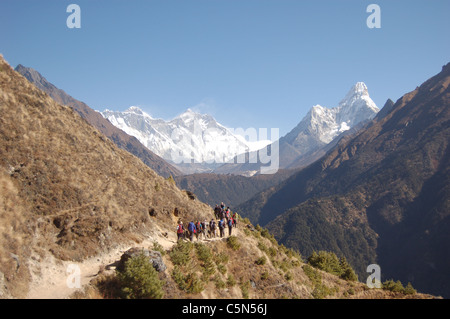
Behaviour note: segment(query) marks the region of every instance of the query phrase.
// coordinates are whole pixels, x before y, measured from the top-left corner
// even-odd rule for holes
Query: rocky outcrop
[[[140,247],[135,247],[128,250],[122,255],[117,267],[118,270],[123,270],[126,262],[128,259],[142,255],[148,257],[149,261],[158,272],[164,272],[167,268],[163,260],[160,251],[150,250]]]

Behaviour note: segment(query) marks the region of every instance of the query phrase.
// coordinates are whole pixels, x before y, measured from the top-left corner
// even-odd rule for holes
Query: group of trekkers
[[[178,240],[183,239],[188,239],[193,242],[194,236],[199,240],[203,237],[204,239],[211,238],[216,238],[217,236],[224,237],[226,227],[228,227],[228,235],[231,236],[233,227],[237,227],[237,223],[238,215],[236,212],[232,213],[229,207],[226,207],[223,202],[219,205],[214,208],[214,214],[215,220],[213,217],[209,222],[206,220],[202,221],[196,220],[195,223],[192,219],[186,227],[181,220],[178,221],[177,232]],[[220,232],[217,235],[217,229]]]

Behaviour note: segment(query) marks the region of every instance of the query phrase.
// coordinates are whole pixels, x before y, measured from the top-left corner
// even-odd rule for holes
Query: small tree
[[[339,276],[341,272],[340,270],[340,266],[338,257],[334,253],[330,252],[320,251],[317,253],[314,251],[312,255],[307,260],[310,265],[321,270],[328,272],[335,275]]]
[[[162,289],[162,283],[159,278],[157,272],[146,256],[142,254],[131,258],[126,261],[123,270],[118,272],[118,278],[122,291],[123,297],[127,299],[160,299],[163,297],[164,293]]]
[[[234,250],[238,250],[240,247],[241,246],[239,242],[237,237],[235,236],[231,236],[227,238],[227,243],[228,247]]]
[[[265,256],[262,256],[258,258],[255,262],[255,264],[260,265],[264,265],[266,263],[267,259]]]
[[[345,257],[341,257],[339,262],[340,266],[341,272],[339,276],[342,279],[349,281],[357,281],[358,279],[358,277],[355,272],[347,261]]]

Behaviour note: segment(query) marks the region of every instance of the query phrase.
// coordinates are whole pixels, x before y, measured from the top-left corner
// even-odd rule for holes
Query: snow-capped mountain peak
[[[369,95],[368,93],[368,89],[365,83],[363,82],[357,82],[349,91],[347,94],[347,96],[352,95]]]
[[[379,111],[379,109],[370,97],[367,86],[362,82],[357,82],[349,91],[343,100],[341,100],[337,108],[337,113],[336,120],[340,123],[345,122],[351,127],[352,127],[360,122],[365,120],[372,119]]]
[[[141,115],[148,118],[153,119],[153,117],[147,113],[145,112],[137,106],[131,106],[126,110],[123,112],[126,113]],[[105,111],[107,111],[106,109]]]
[[[315,149],[320,145],[329,143],[336,137],[343,132],[353,127],[362,121],[371,119],[376,115],[379,110],[369,95],[368,89],[364,82],[357,82],[335,108],[329,108],[319,105],[314,105],[298,125],[291,132],[286,135],[286,141],[294,146],[303,152],[307,152]]]
[[[100,113],[114,125],[120,128],[129,134],[135,136],[141,143],[160,156],[167,160],[177,163],[185,163],[190,162],[201,163],[205,162],[216,163],[223,163],[233,158],[238,151],[243,152],[254,147],[253,145],[246,143],[245,139],[236,135],[224,126],[219,123],[211,116],[207,114],[200,114],[188,108],[186,111],[169,121],[153,118],[138,107],[134,106],[123,112],[106,110]]]

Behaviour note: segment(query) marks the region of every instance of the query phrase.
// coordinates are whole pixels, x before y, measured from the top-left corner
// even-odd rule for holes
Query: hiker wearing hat
[[[184,238],[184,231],[185,231],[182,221],[179,221],[178,225],[177,226],[177,240],[179,240]]]

